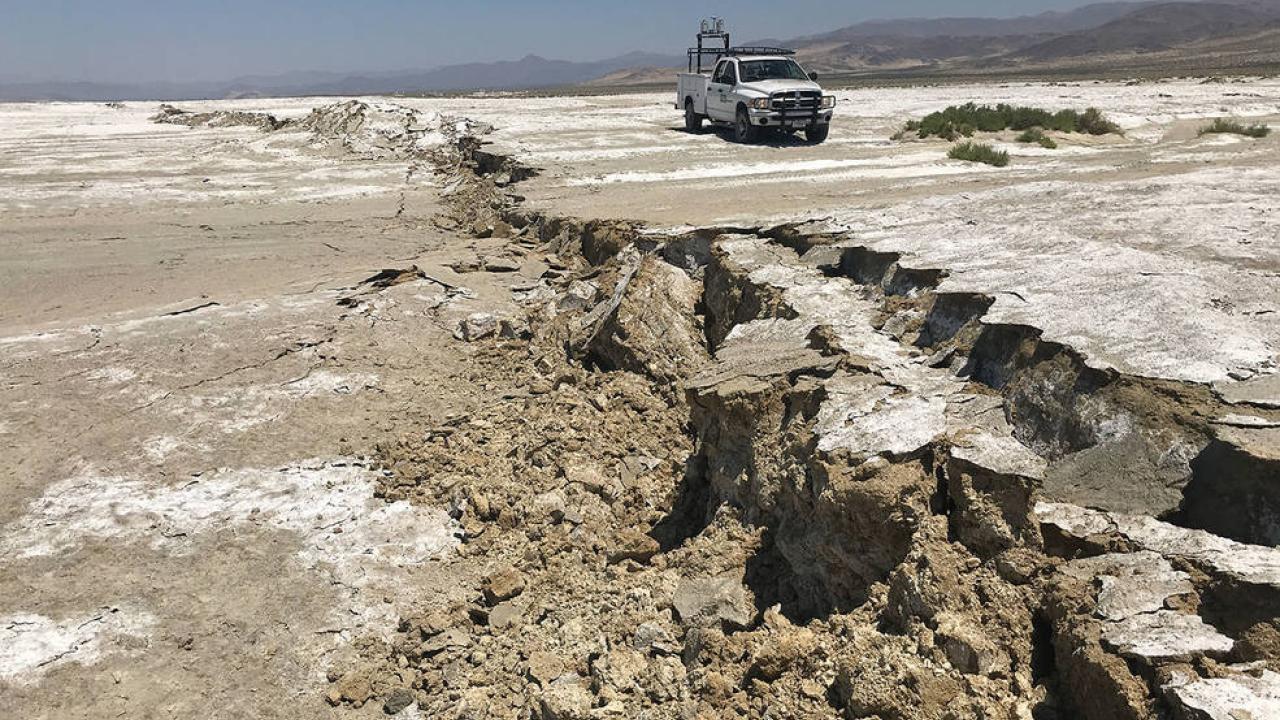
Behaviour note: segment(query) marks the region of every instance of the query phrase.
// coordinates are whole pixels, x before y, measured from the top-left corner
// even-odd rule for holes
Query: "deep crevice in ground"
[[[462,559],[475,572],[470,602],[404,619],[398,639],[367,645],[367,664],[334,672],[333,702],[413,699],[434,717],[632,717],[1122,718],[1191,717],[1170,682],[1179,671],[1201,678],[1228,674],[1220,660],[1279,662],[1275,603],[1254,584],[1235,585],[1184,561],[1191,586],[1161,601],[1189,618],[1199,612],[1243,647],[1230,657],[1196,651],[1174,658],[1133,655],[1116,641],[1098,578],[1137,594],[1150,580],[1126,575],[1141,546],[1111,532],[1080,538],[1054,525],[1043,533],[1035,502],[1044,498],[1171,519],[1240,539],[1269,543],[1265,512],[1239,523],[1248,507],[1276,503],[1246,480],[1275,466],[1240,449],[1213,422],[1231,409],[1207,388],[1092,369],[1079,354],[1030,327],[984,323],[993,296],[940,292],[945,270],[904,267],[903,258],[793,225],[776,228],[709,228],[677,236],[652,235],[634,223],[555,217],[526,209],[506,188],[532,172],[465,135],[427,157],[448,187],[445,225],[483,236],[536,238],[554,268],[526,293],[527,332],[481,340],[473,380],[512,378],[528,391],[505,395],[482,412],[386,443],[380,453],[392,473],[382,494],[450,506],[465,532]]]

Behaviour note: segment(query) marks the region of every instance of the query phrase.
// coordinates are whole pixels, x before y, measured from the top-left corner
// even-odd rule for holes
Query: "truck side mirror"
[[[811,81],[817,82],[818,80],[818,74],[815,72],[810,72],[808,75]]]

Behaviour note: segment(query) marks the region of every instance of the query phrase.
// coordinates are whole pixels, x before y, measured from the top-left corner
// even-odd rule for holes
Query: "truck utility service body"
[[[791,57],[792,51],[775,48],[729,48],[727,33],[719,32],[699,33],[699,47],[690,49],[690,72],[679,74],[676,108],[684,110],[687,130],[694,131],[700,129],[704,120],[733,126],[736,139],[745,143],[756,139],[762,130],[805,131],[810,142],[822,142],[827,137],[835,103],[834,97],[824,94],[814,75],[808,75]],[[710,75],[701,72],[702,56],[716,55],[717,61]],[[724,38],[725,48],[707,49],[702,46],[705,37]],[[695,60],[698,72],[694,72]]]

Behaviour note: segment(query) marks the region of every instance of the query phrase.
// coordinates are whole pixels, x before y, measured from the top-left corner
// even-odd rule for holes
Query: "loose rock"
[[[721,626],[739,629],[748,627],[752,623],[754,610],[740,577],[733,573],[727,573],[713,578],[689,579],[682,581],[676,591],[673,604],[681,622],[688,626]]]
[[[509,600],[521,594],[525,589],[526,579],[522,573],[513,567],[505,567],[493,573],[486,578],[482,589],[486,602],[491,606],[503,601]]]
[[[454,333],[455,338],[468,342],[473,342],[494,336],[498,330],[498,318],[491,313],[475,313],[462,320]]]

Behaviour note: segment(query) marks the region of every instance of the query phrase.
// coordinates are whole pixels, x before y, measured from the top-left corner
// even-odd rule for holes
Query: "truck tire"
[[[830,124],[813,124],[806,128],[806,139],[813,144],[821,144],[828,138],[830,129]]]
[[[748,113],[745,107],[739,107],[736,115],[736,119],[734,127],[734,138],[737,142],[748,144],[756,142],[759,137],[759,129],[752,124]]]
[[[695,112],[694,107],[693,100],[689,98],[685,100],[684,109],[685,130],[691,133],[699,133],[703,128],[703,116]]]

